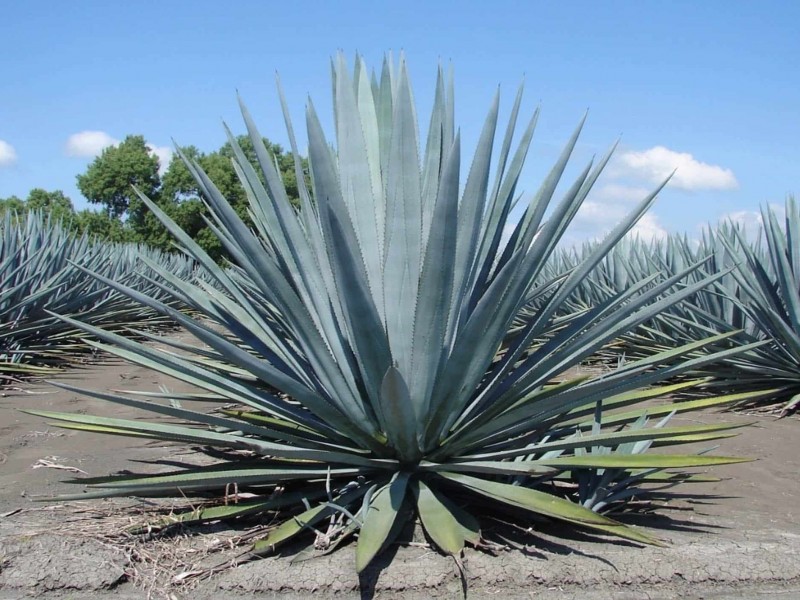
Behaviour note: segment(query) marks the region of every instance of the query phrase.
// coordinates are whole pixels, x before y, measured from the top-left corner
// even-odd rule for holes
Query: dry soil
[[[44,419],[19,412],[22,407],[136,418],[140,413],[40,383],[29,383],[0,393],[0,599],[31,597],[58,598],[232,598],[236,599],[328,597],[347,598],[460,598],[460,581],[452,561],[433,552],[418,535],[393,549],[385,559],[360,578],[355,575],[352,545],[328,556],[294,564],[284,555],[248,562],[204,578],[195,575],[214,565],[224,564],[238,554],[227,542],[244,533],[211,526],[198,535],[135,542],[120,533],[127,524],[139,522],[151,507],[129,500],[100,500],[55,504],[36,500],[81,489],[63,482],[70,477],[95,476],[125,470],[166,469],[165,461],[193,459],[186,448],[126,438],[72,432],[48,426]],[[583,536],[560,536],[548,529],[515,536],[516,549],[466,553],[464,561],[471,598],[635,599],[644,598],[800,598],[800,420],[766,415],[704,413],[686,418],[706,422],[754,422],[735,438],[724,440],[718,454],[758,457],[758,461],[719,468],[714,474],[727,478],[719,483],[686,485],[687,498],[673,500],[655,515],[636,520],[667,543],[664,548],[644,547]],[[92,389],[187,390],[183,385],[145,369],[109,359],[65,372],[58,379]],[[170,333],[187,341],[185,332]]]

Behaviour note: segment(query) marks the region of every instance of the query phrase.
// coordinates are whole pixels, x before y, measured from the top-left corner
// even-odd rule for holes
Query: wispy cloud
[[[116,145],[120,142],[104,131],[92,130],[86,130],[70,135],[66,143],[65,151],[68,156],[75,157],[92,158],[98,156],[105,148]]]
[[[17,160],[17,156],[16,151],[12,145],[4,140],[0,140],[0,167],[8,167],[14,165]]]
[[[612,168],[612,175],[618,178],[629,178],[646,181],[655,184],[659,183],[674,171],[676,172],[668,185],[688,191],[703,190],[725,190],[738,188],[738,182],[733,172],[729,169],[699,161],[690,153],[674,151],[663,146],[657,146],[643,151],[626,151],[618,156]]]

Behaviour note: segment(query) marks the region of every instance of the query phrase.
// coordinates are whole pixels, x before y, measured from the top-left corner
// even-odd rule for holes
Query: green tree
[[[225,197],[235,207],[246,204],[247,200],[245,192],[232,165],[234,154],[231,144],[227,142],[216,151],[208,154],[203,154],[194,146],[188,146],[180,149],[188,159],[198,162]],[[201,192],[182,160],[173,160],[163,177],[161,192],[163,197],[178,203],[189,198],[201,198]],[[293,156],[279,145],[264,138],[263,142],[277,164],[290,201],[295,205],[299,205],[299,193]],[[236,138],[245,155],[253,166],[264,184],[265,182],[261,170],[258,166],[255,150],[249,137],[243,135]],[[307,186],[311,185],[307,174],[308,170],[307,159],[302,159]]]
[[[8,212],[12,212],[18,215],[23,215],[30,211],[40,212],[54,220],[60,221],[66,227],[71,227],[75,214],[72,202],[60,189],[50,192],[41,188],[35,188],[29,192],[27,199],[24,201],[15,195],[5,199],[0,199],[0,215]]]
[[[78,188],[91,203],[104,205],[103,215],[84,210],[76,216],[77,228],[91,234],[121,240],[137,241],[164,249],[172,248],[172,237],[155,216],[147,209],[132,190],[133,184],[155,202],[205,249],[215,260],[222,260],[226,254],[217,236],[211,232],[204,219],[207,211],[202,193],[183,161],[174,159],[161,177],[158,160],[148,149],[143,136],[130,135],[118,146],[108,148],[90,164],[86,172],[78,177]],[[238,213],[249,223],[247,196],[232,164],[234,153],[230,143],[226,143],[217,150],[206,154],[193,145],[181,149],[186,158],[199,164]],[[280,146],[264,139],[265,146],[276,161],[290,199],[296,205],[300,202],[293,157]],[[242,135],[236,138],[246,156],[260,174],[254,147],[249,137]],[[304,158],[303,165],[307,173],[307,165]]]
[[[18,197],[13,195],[4,199],[0,199],[0,216],[10,212],[18,214],[22,214],[26,211],[25,202]]]
[[[131,231],[123,225],[119,219],[109,216],[106,212],[99,212],[86,209],[76,213],[74,218],[73,225],[75,231],[79,234],[84,234],[104,240],[119,242],[126,242],[133,241],[133,236]]]
[[[89,166],[86,173],[77,176],[77,184],[80,191],[90,202],[103,205],[108,216],[119,219],[127,214],[130,219],[141,220],[142,205],[135,196],[132,186],[137,186],[142,192],[151,197],[155,197],[160,185],[158,158],[150,152],[142,135],[129,135],[119,145],[106,148]]]
[[[203,219],[207,212],[202,193],[182,160],[174,160],[164,174],[160,191],[161,204],[171,217],[213,257],[218,260],[226,255],[217,235],[212,233]],[[249,222],[247,197],[232,164],[234,153],[230,143],[225,143],[220,149],[208,154],[203,154],[195,146],[188,146],[181,149],[184,155],[201,166],[223,195],[245,221]],[[300,203],[293,156],[281,147],[265,138],[263,143],[276,161],[289,198],[296,205]],[[249,136],[237,136],[237,141],[249,161],[253,165],[264,183],[263,176],[258,164],[254,147]],[[307,161],[303,159],[303,171],[307,173]],[[310,186],[307,174],[306,183]]]
[[[50,216],[52,219],[60,221],[66,226],[74,219],[75,213],[71,199],[60,190],[49,192],[41,188],[34,188],[29,194],[24,205],[28,211],[39,211]]]

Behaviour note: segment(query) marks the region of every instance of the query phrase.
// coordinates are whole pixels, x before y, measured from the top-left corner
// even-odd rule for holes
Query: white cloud
[[[631,230],[627,236],[637,237],[643,241],[647,242],[664,239],[668,237],[668,233],[659,222],[657,216],[652,213],[645,213]]]
[[[753,241],[758,240],[762,233],[764,224],[763,214],[759,211],[747,210],[739,210],[730,212],[722,215],[719,220],[719,223],[730,222],[738,226],[744,233],[747,239]],[[782,224],[785,218],[785,210],[784,206],[777,204],[769,204],[769,209],[773,212],[779,223]]]
[[[628,210],[625,204],[610,203],[603,201],[597,201],[593,199],[587,199],[581,206],[570,225],[566,231],[561,243],[567,246],[576,246],[588,241],[599,241],[624,217]]]
[[[87,130],[70,135],[65,146],[67,156],[76,157],[93,158],[99,155],[105,148],[117,145],[121,142],[104,131],[96,130]],[[159,159],[159,171],[162,175],[166,170],[173,157],[173,150],[167,146],[158,146],[151,143],[146,143],[148,150]]]
[[[73,157],[79,157],[92,158],[97,156],[107,147],[116,145],[120,142],[105,132],[94,130],[87,130],[70,135],[67,141],[65,149],[67,155]]]
[[[652,191],[645,188],[611,183],[603,186],[592,191],[589,197],[582,205],[576,215],[571,226],[573,233],[589,238],[598,238],[609,231],[628,214],[635,204],[646,197]]]
[[[0,167],[6,167],[11,166],[16,163],[17,159],[17,155],[15,150],[13,146],[9,143],[3,140],[0,140]]]
[[[744,228],[747,231],[755,231],[763,226],[763,219],[761,213],[757,211],[742,210],[725,214],[720,219],[721,222],[729,221]]]
[[[724,190],[738,188],[738,183],[732,171],[723,167],[698,161],[689,153],[673,151],[663,146],[657,146],[640,152],[628,151],[618,155],[611,173],[617,177],[629,177],[647,181],[656,184],[662,182],[671,172],[676,171],[668,185],[690,191],[703,189]]]
[[[627,206],[619,203],[591,200],[587,200],[582,204],[575,217],[572,224],[576,229],[584,231],[602,232],[608,230],[621,220],[628,211]]]
[[[158,158],[159,162],[159,172],[162,176],[173,158],[173,151],[170,147],[164,146],[158,146],[148,143],[147,146],[148,150]]]
[[[610,183],[594,190],[578,211],[565,237],[565,241],[569,244],[581,243],[588,240],[600,240],[628,215],[635,205],[653,191],[647,188]],[[648,213],[641,218],[628,235],[637,235],[644,240],[662,239],[669,234],[654,214]]]

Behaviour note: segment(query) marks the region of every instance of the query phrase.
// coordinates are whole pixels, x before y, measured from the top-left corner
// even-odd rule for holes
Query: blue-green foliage
[[[144,307],[105,285],[86,271],[93,271],[126,283],[157,298],[168,298],[157,286],[142,276],[154,273],[142,261],[142,257],[154,261],[178,276],[188,279],[193,278],[194,262],[182,255],[161,253],[143,246],[109,243],[91,240],[86,236],[78,236],[35,211],[18,217],[10,212],[0,217],[0,372],[41,372],[41,367],[55,364],[68,358],[71,352],[89,349],[79,341],[84,334],[51,313],[81,318],[85,322],[117,330],[129,327],[142,328],[165,324],[169,321],[150,308]]]

